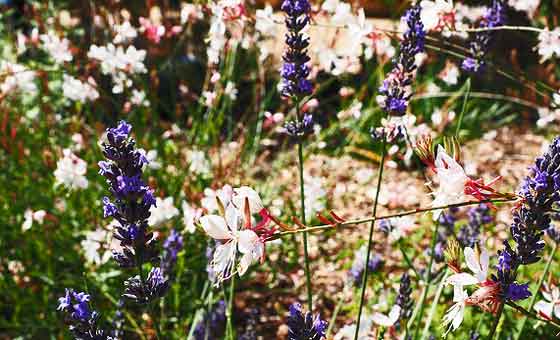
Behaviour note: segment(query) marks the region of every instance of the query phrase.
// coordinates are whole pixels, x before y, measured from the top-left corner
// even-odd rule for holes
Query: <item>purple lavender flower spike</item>
[[[311,7],[308,0],[284,0],[282,4],[281,8],[287,15],[285,21],[288,31],[285,40],[287,48],[283,56],[284,64],[280,72],[282,77],[282,95],[286,97],[294,97],[299,98],[311,94],[312,90],[311,83],[307,80],[310,70],[306,64],[310,59],[306,52],[309,45],[309,38],[304,35],[302,31],[309,22],[309,14]]]
[[[224,300],[220,300],[213,307],[210,313],[204,316],[204,318],[196,325],[194,333],[194,339],[197,340],[214,339],[218,339],[222,337],[225,329],[226,321],[226,304]]]
[[[532,264],[539,261],[545,245],[543,238],[544,233],[549,231],[552,226],[551,219],[554,215],[554,208],[560,201],[560,191],[557,190],[556,179],[560,174],[560,137],[556,137],[551,143],[546,153],[536,160],[535,164],[531,169],[531,174],[525,178],[520,187],[519,194],[522,198],[521,204],[513,213],[513,222],[510,228],[511,237],[516,247],[511,246],[509,240],[504,241],[504,249],[499,251],[498,268],[497,274],[492,277],[494,281],[500,282],[505,299],[516,300],[527,298],[530,294],[526,285],[521,285],[515,282],[516,276],[519,266]]]
[[[408,10],[404,15],[403,18],[407,25],[407,29],[403,36],[399,53],[394,62],[394,67],[383,82],[379,89],[380,97],[380,106],[388,113],[392,115],[401,116],[405,114],[407,109],[409,100],[412,95],[412,91],[411,86],[416,68],[415,59],[416,55],[424,51],[425,35],[424,26],[420,19],[421,8],[418,4]]]
[[[156,238],[148,229],[147,221],[150,215],[150,208],[156,204],[152,189],[142,180],[143,166],[147,162],[144,151],[135,147],[135,141],[130,135],[132,126],[122,120],[116,128],[107,129],[107,142],[103,144],[103,153],[108,160],[99,162],[100,169],[99,173],[106,178],[112,198],[103,197],[103,212],[105,217],[111,216],[119,222],[114,231],[114,237],[121,242],[122,251],[114,251],[113,257],[121,268],[137,268],[148,262],[155,263],[160,261],[156,244]],[[137,276],[129,278],[125,283],[125,292],[124,297],[139,303],[147,303],[165,293],[168,283],[166,278],[162,279],[161,268],[153,268],[145,283]]]
[[[320,340],[324,338],[328,323],[320,318],[318,314],[315,318],[309,311],[304,315],[302,311],[300,303],[293,303],[290,307],[290,314],[287,322],[289,330],[288,335],[288,340]]]
[[[469,43],[469,56],[462,63],[463,70],[473,73],[480,73],[484,71],[486,66],[485,58],[490,48],[493,38],[493,31],[484,31],[482,32],[477,32]],[[483,18],[479,26],[481,28],[490,28],[502,25],[506,22],[505,13],[506,4],[501,0],[493,0],[491,6]]]

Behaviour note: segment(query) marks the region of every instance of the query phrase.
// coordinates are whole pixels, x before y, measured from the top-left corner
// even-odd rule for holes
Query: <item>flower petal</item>
[[[238,245],[239,251],[244,254],[251,254],[256,251],[256,246],[259,241],[259,237],[258,236],[254,231],[245,229],[247,230],[243,230],[239,233],[238,240],[239,244]]]
[[[478,284],[479,280],[474,276],[470,274],[466,273],[459,273],[449,276],[446,281],[446,282],[454,286],[465,286],[469,285]]]
[[[232,235],[227,226],[226,221],[224,218],[218,215],[207,215],[200,218],[200,222],[203,228],[208,235],[215,239],[226,240],[232,238]]]

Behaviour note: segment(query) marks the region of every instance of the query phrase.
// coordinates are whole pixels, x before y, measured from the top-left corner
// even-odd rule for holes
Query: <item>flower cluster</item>
[[[469,43],[469,52],[470,56],[465,59],[462,63],[462,67],[465,71],[477,73],[483,70],[486,64],[484,59],[489,50],[493,35],[492,31],[484,31],[480,32],[477,32]],[[505,24],[505,12],[506,6],[502,0],[493,0],[491,6],[483,18],[480,24],[480,28],[491,28]]]
[[[152,189],[147,186],[141,178],[143,166],[148,163],[145,153],[135,148],[135,140],[129,137],[131,126],[122,120],[118,126],[107,130],[107,142],[103,144],[103,153],[108,160],[99,162],[100,174],[106,177],[114,202],[108,197],[103,197],[103,209],[104,217],[113,217],[120,224],[115,227],[114,237],[119,240],[123,251],[113,251],[113,257],[122,268],[141,268],[144,263],[149,262],[156,263],[159,259],[156,247],[156,238],[153,233],[148,232],[148,220],[150,216],[150,208],[156,204]],[[160,268],[152,268],[146,281],[139,275],[128,279],[125,283],[125,292],[124,296],[139,303],[146,303],[157,297],[161,297],[167,289],[168,284]]]
[[[59,298],[59,303],[57,309],[65,313],[67,323],[69,324],[69,329],[76,339],[93,340],[109,340],[114,338],[109,336],[106,332],[98,327],[99,314],[95,311],[92,311],[89,305],[90,297],[89,295],[83,292],[77,293],[71,289],[66,289],[65,296]]]
[[[514,284],[518,267],[535,263],[541,259],[541,253],[544,248],[543,234],[552,227],[551,216],[553,209],[560,201],[560,137],[556,137],[551,143],[546,153],[537,159],[531,170],[531,174],[524,179],[519,194],[523,199],[513,213],[513,222],[510,228],[511,236],[515,245],[514,249],[508,241],[504,241],[504,249],[499,252],[498,276],[494,279],[501,283],[504,290],[513,294],[517,297],[531,294],[527,291],[520,291]]]
[[[295,303],[290,306],[290,313],[287,321],[289,330],[288,333],[288,340],[320,340],[324,338],[327,327],[327,321],[321,320],[319,315],[314,317],[309,311],[304,315],[302,311],[300,303]]]
[[[281,7],[283,11],[287,14],[285,21],[288,30],[285,41],[288,47],[283,56],[284,63],[281,70],[281,75],[283,80],[282,87],[282,94],[287,97],[300,97],[311,94],[312,90],[311,82],[307,78],[310,72],[309,68],[306,64],[310,59],[306,52],[309,45],[309,38],[305,36],[302,32],[309,22],[309,13],[311,9],[310,3],[306,0],[284,0]]]
[[[394,67],[383,82],[379,89],[380,95],[377,99],[381,107],[390,114],[400,116],[405,114],[408,106],[408,102],[412,94],[411,86],[417,66],[415,60],[416,55],[424,51],[425,30],[420,18],[421,9],[418,5],[411,8],[404,14],[403,19],[407,25],[407,29],[404,34],[399,53],[394,62]]]

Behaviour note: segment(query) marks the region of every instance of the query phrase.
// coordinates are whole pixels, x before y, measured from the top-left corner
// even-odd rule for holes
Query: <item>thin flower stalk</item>
[[[361,285],[360,292],[360,301],[357,320],[356,325],[356,329],[354,337],[354,340],[358,339],[361,318],[363,306],[365,301],[365,293],[367,285],[367,281],[369,268],[368,264],[370,259],[371,249],[373,241],[373,233],[376,219],[378,202],[382,179],[385,160],[386,146],[386,140],[384,136],[382,143],[382,149],[381,160],[379,168],[376,191],[373,208],[373,218],[370,225],[368,241],[367,247],[366,258],[364,266],[364,272]]]

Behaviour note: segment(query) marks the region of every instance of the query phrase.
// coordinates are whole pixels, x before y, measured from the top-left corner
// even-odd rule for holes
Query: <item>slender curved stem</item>
[[[517,197],[507,198],[481,200],[474,200],[441,206],[426,208],[419,208],[397,213],[385,215],[377,217],[369,217],[336,223],[328,224],[303,228],[283,231],[275,234],[266,239],[266,241],[271,241],[287,235],[301,233],[328,230],[339,227],[344,227],[357,224],[374,221],[388,219],[396,217],[400,217],[442,209],[446,209],[455,207],[459,207],[485,203],[491,203],[512,202],[517,200]]]
[[[459,117],[455,133],[455,137],[459,138],[459,134],[461,127],[463,119],[470,93],[471,87],[471,81],[470,77],[466,79],[465,86],[464,97],[461,112],[459,116]]]
[[[530,311],[532,310],[535,303],[536,303],[536,299],[542,285],[550,268],[551,264],[553,260],[558,247],[558,244],[555,242],[548,259],[544,270],[539,280],[534,293],[530,301],[528,309]],[[515,340],[519,340],[523,332],[523,330],[528,318],[527,314],[522,320],[518,331],[515,337]]]
[[[303,169],[304,165],[303,152],[303,141],[301,136],[298,136],[298,166],[299,174],[300,190],[301,212],[301,220],[303,224],[306,224],[305,207],[305,195],[304,176]],[[308,250],[308,237],[307,232],[303,232],[303,242],[304,254],[305,270],[306,280],[308,312],[312,312],[313,308],[312,293],[311,281],[310,264]],[[296,102],[296,112],[298,124],[301,120],[300,113],[300,105],[299,98]]]
[[[371,252],[371,248],[373,240],[373,234],[375,226],[375,220],[377,212],[378,201],[381,185],[385,160],[386,144],[386,140],[384,136],[382,144],[382,153],[377,182],[376,193],[374,201],[373,210],[373,218],[371,221],[367,248],[366,259],[364,266],[364,271],[362,279],[360,297],[360,301],[357,320],[355,333],[354,340],[358,340],[362,311],[365,299],[365,294],[367,283],[368,274],[369,268],[368,264],[369,262]]]
[[[437,239],[437,231],[439,224],[436,222],[434,222],[434,228],[432,231],[432,237],[430,251],[430,257],[424,280],[426,285],[420,301],[419,302],[420,307],[418,317],[418,322],[413,339],[417,339],[420,331],[425,302],[429,290],[429,286],[431,282],[431,271],[434,259],[435,247]]]
[[[529,101],[514,97],[505,95],[492,93],[482,92],[471,92],[467,95],[470,97],[480,99],[501,100],[506,101],[527,107],[536,110],[538,110],[542,107]],[[427,93],[414,95],[410,100],[419,100],[435,98],[444,98],[454,96],[467,96],[466,92],[463,94],[459,94],[452,92],[438,92],[433,94]]]

